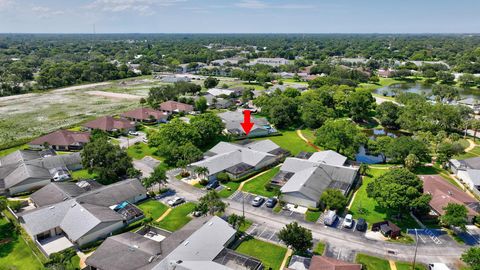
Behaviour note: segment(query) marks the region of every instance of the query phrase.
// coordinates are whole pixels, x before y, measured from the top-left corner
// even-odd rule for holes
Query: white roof
[[[225,248],[225,244],[235,235],[236,231],[226,222],[217,216],[213,216],[211,219],[184,241],[158,264],[153,269],[157,270],[162,269],[166,269],[170,263],[179,261],[186,262],[195,262],[204,261],[212,262],[215,257]],[[210,269],[228,269],[215,264],[208,263],[208,265],[216,268],[207,268]],[[202,268],[190,268],[194,265],[191,263],[185,263],[185,269],[204,269]]]
[[[214,96],[227,95],[227,96],[235,92],[233,91],[235,90],[227,89],[212,88],[207,91],[207,92],[212,95]]]
[[[331,150],[326,150],[328,151],[315,152],[308,160],[310,161],[327,164],[340,166],[344,165],[348,158],[336,152]]]

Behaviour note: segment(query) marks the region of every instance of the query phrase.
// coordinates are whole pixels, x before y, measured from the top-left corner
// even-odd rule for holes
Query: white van
[[[446,264],[442,263],[430,263],[432,264],[428,264],[428,269],[431,270],[451,270]]]
[[[329,226],[333,225],[337,218],[336,211],[329,210],[325,215],[324,220],[324,224],[328,226]]]

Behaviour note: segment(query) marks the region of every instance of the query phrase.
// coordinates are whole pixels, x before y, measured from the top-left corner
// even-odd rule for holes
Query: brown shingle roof
[[[129,121],[130,120],[114,118],[110,116],[104,116],[91,121],[84,124],[85,127],[93,129],[99,129],[105,131],[120,130],[130,129],[134,127],[134,124]]]
[[[462,204],[466,206],[468,211],[468,216],[474,216],[478,214],[477,212],[472,209],[469,205],[478,204],[477,200],[471,197],[466,193],[449,183],[440,176],[438,175],[424,175],[419,177],[424,181],[424,194],[431,194],[432,198],[429,204],[431,208],[441,215],[445,213],[444,207],[446,207],[449,203]]]
[[[311,262],[309,269],[310,270],[361,270],[362,266],[359,264],[350,263],[323,256],[313,256]]]
[[[145,121],[146,120],[150,120],[151,117],[153,117],[157,120],[163,119],[167,119],[168,115],[163,112],[159,111],[149,108],[137,108],[137,109],[123,113],[122,116],[127,118]]]
[[[193,106],[188,104],[178,102],[174,101],[167,101],[160,104],[160,108],[162,111],[175,112],[189,112],[193,111]]]
[[[59,130],[46,135],[45,135],[34,140],[29,143],[35,145],[42,145],[47,142],[49,145],[61,146],[78,145],[83,144],[89,142],[90,134],[89,132],[81,132],[66,130]]]

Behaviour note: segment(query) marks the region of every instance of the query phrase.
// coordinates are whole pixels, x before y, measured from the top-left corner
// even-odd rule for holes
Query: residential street
[[[297,221],[303,226],[311,230],[315,240],[319,240],[328,243],[329,249],[326,253],[347,259],[352,257],[352,253],[360,252],[389,259],[404,261],[412,261],[414,256],[415,246],[413,245],[380,241],[368,239],[361,234],[347,232],[343,230],[327,227],[317,223],[310,223],[289,217],[290,216],[280,215],[260,208],[252,207],[247,200],[244,206],[246,218],[252,221],[259,226],[263,225],[262,231],[277,231],[293,221]],[[424,263],[440,262],[450,264],[454,264],[467,247],[463,247],[456,244],[453,245],[449,244],[438,245],[431,241],[426,241],[418,246],[417,261]],[[196,200],[206,192],[174,178],[174,173],[168,172],[169,180],[168,186],[176,191],[177,195],[185,197],[189,201]],[[227,209],[227,214],[236,213],[241,216],[243,207],[242,203],[229,199],[224,200],[230,205]],[[275,242],[276,238],[271,235],[266,239]]]

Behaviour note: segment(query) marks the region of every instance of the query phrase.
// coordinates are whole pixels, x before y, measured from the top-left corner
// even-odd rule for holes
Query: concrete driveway
[[[161,163],[157,160],[149,156],[147,156],[140,160],[133,160],[133,164],[135,169],[140,170],[142,173],[142,177],[149,177],[157,166]]]
[[[134,136],[133,138],[129,138],[125,136],[122,136],[116,139],[119,141],[119,146],[122,148],[127,148],[133,145],[137,142],[142,142],[146,139],[146,135],[144,132],[138,131],[138,136]]]

